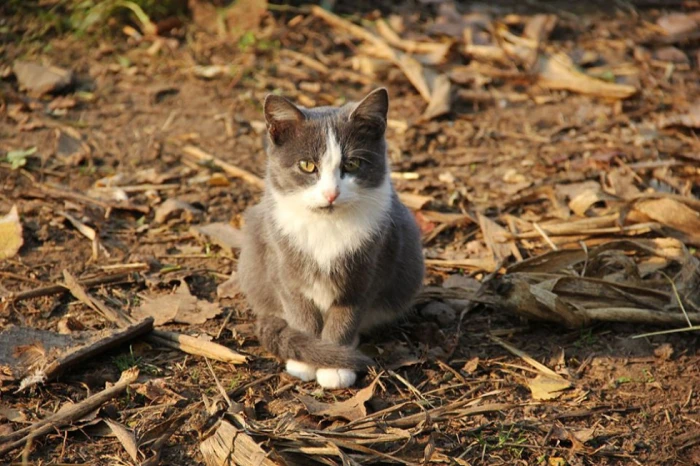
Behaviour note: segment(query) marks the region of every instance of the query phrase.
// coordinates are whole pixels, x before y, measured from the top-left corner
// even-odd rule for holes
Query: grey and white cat
[[[245,236],[238,267],[241,287],[256,315],[258,335],[263,347],[286,362],[287,372],[305,381],[316,379],[321,386],[328,388],[346,388],[356,381],[356,372],[372,364],[372,360],[356,349],[360,334],[393,321],[409,308],[422,283],[424,267],[419,230],[411,213],[400,201],[390,181],[385,136],[388,108],[388,92],[378,88],[358,103],[354,102],[338,107],[301,108],[279,96],[269,95],[264,102],[264,112],[268,130],[266,188],[260,203],[246,213],[244,231]]]

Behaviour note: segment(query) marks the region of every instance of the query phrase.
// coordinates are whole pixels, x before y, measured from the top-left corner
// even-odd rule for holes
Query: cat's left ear
[[[386,128],[389,103],[388,91],[384,88],[380,88],[373,91],[364,98],[355,108],[350,115],[350,120],[374,130],[383,135]]]

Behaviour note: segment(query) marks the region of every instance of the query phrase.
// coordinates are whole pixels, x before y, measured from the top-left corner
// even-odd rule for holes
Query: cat
[[[256,332],[263,347],[286,363],[286,372],[304,381],[316,380],[323,388],[344,388],[355,384],[358,372],[374,363],[357,349],[360,334],[396,320],[408,310],[423,281],[424,269],[420,232],[412,214],[400,201],[391,183],[385,136],[389,103],[388,90],[381,88],[370,93],[360,102],[351,102],[339,107],[300,108],[281,96],[269,95],[264,100],[264,114],[267,126],[266,142],[267,164],[264,193],[260,202],[244,214],[244,240],[239,258],[238,273],[241,288],[256,317]]]

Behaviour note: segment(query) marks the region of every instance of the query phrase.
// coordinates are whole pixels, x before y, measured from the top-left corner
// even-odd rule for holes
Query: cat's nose
[[[338,189],[336,188],[335,188],[330,190],[324,191],[324,196],[328,201],[331,204],[338,198],[339,194],[340,194]]]

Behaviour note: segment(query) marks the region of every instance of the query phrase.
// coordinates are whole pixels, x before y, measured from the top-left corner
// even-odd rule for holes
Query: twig
[[[121,327],[125,327],[134,321],[127,315],[119,311],[111,309],[98,299],[89,295],[67,269],[63,271],[65,285],[70,291],[73,296],[110,321]]]
[[[223,170],[228,174],[233,177],[239,178],[256,187],[256,188],[263,189],[265,185],[264,180],[256,175],[241,168],[237,167],[214,156],[205,152],[197,147],[191,146],[186,146],[182,148],[184,153],[198,161],[208,162]]]
[[[523,351],[513,346],[501,339],[493,335],[489,335],[490,339],[520,358],[527,363],[542,373],[557,379],[563,379],[563,377],[544,365],[540,363]]]
[[[42,297],[69,291],[64,285],[51,285],[44,287],[35,289],[13,295],[3,296],[2,299],[3,302],[18,302],[27,299]],[[133,283],[135,280],[133,275],[129,273],[122,273],[120,274],[109,275],[83,280],[77,282],[82,286],[86,288],[92,288],[103,285],[114,284]]]
[[[154,330],[148,338],[150,341],[182,351],[191,354],[202,356],[219,361],[235,364],[243,364],[247,362],[247,357],[228,348],[222,345],[199,338],[166,331]]]
[[[65,355],[51,363],[44,371],[46,381],[51,380],[57,377],[69,368],[96,355],[109,350],[149,332],[153,329],[153,318],[149,317],[137,323],[118,331],[113,332],[109,335],[94,343],[81,347],[75,351]]]
[[[137,368],[132,368],[123,372],[118,382],[114,385],[76,404],[66,404],[56,413],[25,428],[18,430],[0,438],[0,456],[20,446],[27,441],[31,441],[36,438],[48,434],[56,429],[76,421],[80,419],[122,393],[137,379],[139,372]],[[11,441],[18,437],[22,437],[17,440]]]
[[[558,250],[558,247],[553,243],[551,239],[547,234],[539,225],[537,222],[533,222],[533,226],[537,231],[553,250]]]

